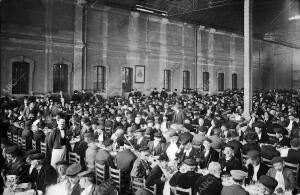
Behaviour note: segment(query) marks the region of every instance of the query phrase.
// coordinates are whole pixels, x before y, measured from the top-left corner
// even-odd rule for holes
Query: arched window
[[[12,94],[28,94],[29,92],[29,71],[30,67],[29,63],[25,62],[13,62],[12,65],[12,84],[11,82],[12,88]]]
[[[203,72],[203,91],[209,91],[209,72]]]
[[[171,89],[171,70],[166,70],[168,69],[164,70],[164,86],[165,90],[170,91]]]
[[[53,92],[61,92],[59,91],[67,92],[68,90],[68,66],[65,64],[54,64],[53,67]]]
[[[190,89],[190,71],[183,71],[183,89]]]
[[[224,73],[218,73],[218,91],[224,91]]]
[[[232,89],[237,89],[237,75],[238,74],[234,73],[232,75]]]
[[[122,86],[123,92],[130,92],[132,89],[133,73],[133,69],[129,67],[124,67],[122,70]]]
[[[96,91],[104,92],[105,90],[106,70],[104,66],[94,66],[93,77],[93,89]]]

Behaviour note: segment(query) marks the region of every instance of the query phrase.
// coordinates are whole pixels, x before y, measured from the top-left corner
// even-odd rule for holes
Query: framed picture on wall
[[[144,83],[145,81],[145,66],[143,65],[136,65],[135,68],[135,83]]]

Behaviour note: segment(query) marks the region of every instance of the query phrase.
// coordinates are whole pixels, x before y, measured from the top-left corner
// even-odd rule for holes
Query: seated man
[[[300,162],[300,138],[295,138],[293,139],[292,139],[290,143],[291,147],[288,151],[286,155],[285,156],[282,151],[281,155],[282,157],[286,157],[285,160],[285,161],[290,163],[299,164]]]
[[[80,179],[79,180],[79,184],[82,190],[80,194],[83,195],[100,195],[102,194],[101,190],[98,185],[97,186],[94,182],[94,178],[95,174],[93,171],[85,171],[79,174],[78,175]]]
[[[162,141],[163,135],[159,132],[158,132],[154,134],[154,140],[149,142],[148,145],[149,149],[149,153],[154,156],[158,156],[165,151],[165,143],[162,143]]]
[[[79,178],[78,174],[82,171],[82,167],[81,167],[80,163],[74,163],[67,168],[66,173],[66,174],[68,178],[65,183],[66,183],[66,188],[67,186],[70,195],[76,195],[80,194],[81,190],[81,188],[79,182]]]
[[[249,195],[249,191],[248,193],[242,186],[243,183],[245,178],[247,175],[248,174],[243,171],[239,170],[231,170],[230,173],[232,177],[233,181],[234,182],[230,185],[228,185],[224,186],[221,192],[221,195],[232,195],[236,194],[241,195]]]
[[[219,158],[219,153],[211,147],[211,145],[212,141],[208,138],[205,138],[203,141],[203,145],[204,147],[202,151],[200,153],[200,167],[203,168],[207,168],[210,162],[215,161],[213,162],[218,162]]]
[[[273,195],[277,185],[278,185],[278,182],[273,178],[269,176],[263,175],[261,177],[260,175],[259,181],[261,185],[260,186],[261,189],[259,190],[265,195]]]
[[[185,159],[181,168],[181,171],[174,174],[171,178],[169,182],[171,187],[178,187],[186,189],[191,188],[192,188],[192,191],[195,192],[194,185],[195,187],[195,183],[197,180],[201,175],[195,172],[195,170],[197,166],[197,162],[193,159]],[[193,194],[195,194],[194,192]]]
[[[232,146],[228,145],[227,144],[224,148],[223,152],[225,156],[218,160],[221,165],[223,175],[224,174],[229,174],[231,170],[241,170],[242,166],[242,164],[239,159],[237,159],[234,155],[234,150]]]
[[[258,181],[261,175],[265,175],[268,171],[269,169],[265,164],[260,161],[261,157],[259,151],[253,150],[252,150],[247,153],[248,158],[245,165],[248,171],[248,175],[247,182],[254,181]]]
[[[223,186],[221,182],[220,175],[221,177],[221,167],[219,163],[217,162],[211,162],[208,166],[208,170],[209,174],[202,176],[200,176],[197,180],[195,184],[195,188],[198,194],[203,195],[218,195],[221,193]]]
[[[68,161],[60,161],[56,163],[56,167],[58,175],[57,182],[58,183],[60,183],[66,180],[67,179],[66,172],[67,169],[69,165]]]
[[[201,161],[200,160],[200,156],[198,151],[196,150],[198,149],[193,148],[192,141],[193,136],[190,133],[186,132],[181,134],[179,140],[180,138],[180,144],[181,144],[178,151],[177,150],[176,156],[180,163],[181,163],[186,159],[196,159],[197,162]]]
[[[276,191],[280,192],[278,191],[292,190],[297,186],[296,181],[296,179],[292,171],[288,169],[284,168],[284,159],[281,157],[274,157],[272,160],[273,168],[270,168],[266,175],[274,178],[277,180],[278,184],[276,188]]]
[[[148,175],[151,170],[150,164],[147,161],[147,157],[149,153],[148,147],[144,147],[139,149],[140,155],[135,161],[133,165],[133,167],[130,174],[132,176],[130,177],[139,178],[144,178]]]

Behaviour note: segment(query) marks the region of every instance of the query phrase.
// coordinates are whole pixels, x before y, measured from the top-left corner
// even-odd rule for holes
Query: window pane
[[[203,72],[203,90],[205,91],[209,91],[209,72]]]
[[[170,90],[171,86],[171,71],[169,70],[164,70],[164,87],[168,92]]]
[[[218,91],[224,91],[224,73],[218,73]]]
[[[190,72],[188,71],[183,71],[183,89],[189,89],[190,87]]]
[[[237,89],[237,74],[235,73],[233,74],[232,75],[232,89]]]
[[[68,91],[68,66],[65,64],[54,64],[53,67],[53,92],[57,92],[61,91],[66,92]]]
[[[122,87],[123,91],[126,92],[130,92],[132,89],[132,79],[133,81],[132,75],[133,77],[132,72],[133,72],[132,69],[133,68],[125,67],[123,69]]]
[[[29,63],[23,62],[14,62],[12,66],[12,93],[15,94],[28,94],[29,88],[29,70],[30,66]]]

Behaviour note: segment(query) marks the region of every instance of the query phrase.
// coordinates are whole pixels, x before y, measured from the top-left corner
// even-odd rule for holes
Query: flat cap
[[[197,163],[195,159],[189,158],[191,159],[186,159],[184,160],[184,164],[185,164],[189,166],[197,166]]]
[[[239,180],[243,180],[246,176],[247,178],[247,173],[243,171],[239,170],[231,170],[230,173],[233,179]]]
[[[188,132],[183,132],[185,133],[180,134],[179,139],[181,143],[182,144],[186,144],[191,141],[192,141],[193,137],[193,135],[192,134]]]
[[[76,176],[79,172],[80,174],[80,172],[82,168],[80,164],[79,163],[75,163],[71,165],[67,168],[66,173],[67,176],[72,177]]]
[[[81,178],[87,177],[88,178],[94,178],[95,176],[95,172],[90,170],[89,170],[82,172],[77,175]]]
[[[274,191],[278,184],[278,183],[275,178],[268,176],[264,175],[261,175],[259,179],[260,183],[264,185],[266,187],[272,190],[273,191]]]
[[[134,132],[139,132],[143,133],[147,130],[143,129],[138,129]]]
[[[265,127],[265,123],[262,122],[262,121],[258,121],[254,123],[253,126],[253,127],[264,128]]]
[[[273,163],[271,164],[282,162],[284,162],[284,158],[280,157],[281,156],[277,156],[273,158],[272,158],[271,162]]]
[[[30,157],[31,160],[43,160],[45,157],[44,153],[35,153],[37,154],[32,154]]]
[[[255,159],[260,157],[260,152],[256,150],[251,150],[247,152],[247,156],[251,159]]]
[[[300,146],[300,139],[299,138],[295,138],[290,141],[290,145],[295,148]]]

